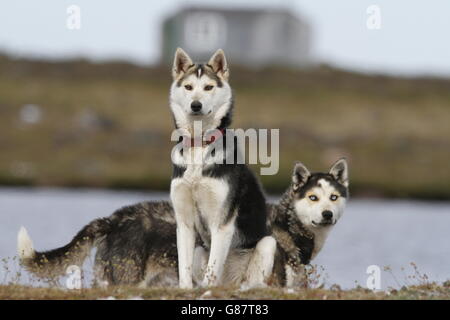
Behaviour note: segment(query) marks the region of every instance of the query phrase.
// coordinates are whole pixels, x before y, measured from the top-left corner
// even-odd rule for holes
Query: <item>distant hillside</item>
[[[337,157],[346,156],[350,162],[352,195],[358,195],[450,199],[450,80],[427,78],[400,78],[352,73],[323,66],[315,70],[295,71],[276,67],[258,71],[231,66],[231,83],[235,92],[234,128],[280,128],[280,172],[274,176],[263,176],[262,181],[267,191],[279,192],[287,186],[294,161],[299,160],[315,170],[325,170]],[[0,184],[9,185],[93,186],[98,187],[168,189],[171,172],[170,160],[172,120],[168,105],[168,91],[171,80],[169,67],[145,68],[122,62],[95,64],[82,60],[58,62],[36,61],[0,56]]]

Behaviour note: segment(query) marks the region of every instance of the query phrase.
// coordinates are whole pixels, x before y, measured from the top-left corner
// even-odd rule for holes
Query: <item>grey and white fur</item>
[[[195,145],[176,151],[172,158],[173,162],[173,173],[170,189],[170,198],[174,209],[177,228],[177,239],[179,282],[181,288],[193,288],[193,267],[196,238],[199,237],[208,251],[208,260],[201,286],[215,286],[221,284],[224,267],[230,248],[243,249],[258,248],[259,241],[276,243],[273,239],[268,238],[268,231],[266,227],[267,213],[264,195],[257,179],[246,165],[238,163],[239,152],[238,148],[229,148],[230,142],[237,146],[237,138],[228,131],[226,135],[219,135],[213,142]],[[173,68],[173,82],[170,92],[170,105],[177,130],[183,133],[188,141],[192,139],[204,141],[210,131],[223,132],[230,126],[233,106],[233,97],[231,88],[228,82],[229,69],[223,50],[217,50],[206,64],[193,63],[190,57],[181,49],[176,50]],[[195,122],[201,123],[201,130],[195,130]]]
[[[118,210],[109,217],[94,220],[80,231],[69,244],[57,249],[43,252],[36,252],[29,236],[23,227],[18,234],[18,249],[21,262],[28,270],[41,277],[55,277],[64,274],[69,265],[81,265],[93,247],[97,247],[94,270],[98,284],[154,286],[178,286],[178,257],[176,239],[176,223],[173,209],[169,202],[144,202]],[[319,253],[330,231],[342,215],[348,198],[348,169],[346,160],[342,159],[335,163],[327,173],[312,173],[301,163],[296,164],[293,172],[291,184],[278,203],[267,205],[268,214],[267,227],[277,242],[273,243],[270,236],[260,240],[255,248],[237,248],[231,249],[225,264],[222,284],[249,287],[267,284],[289,286],[298,286],[304,283],[303,265],[307,264]],[[195,262],[193,268],[194,280],[201,283],[207,262],[208,247],[203,246],[199,238],[195,250]]]

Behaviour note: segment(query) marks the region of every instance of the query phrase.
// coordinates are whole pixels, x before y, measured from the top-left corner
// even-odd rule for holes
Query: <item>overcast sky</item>
[[[313,27],[313,55],[316,60],[347,68],[367,71],[406,74],[430,74],[450,76],[450,0],[380,0],[376,1],[358,0],[341,0],[337,1],[315,0],[287,0],[281,1],[255,0],[199,1],[195,3],[244,7],[283,7],[288,8],[305,18]],[[159,55],[160,33],[160,24],[164,18],[183,6],[194,3],[193,1],[170,0],[157,1],[135,0],[122,1],[100,0],[41,0],[37,1],[23,0],[3,0],[0,6],[0,50],[16,54],[61,58],[71,56],[82,56],[97,60],[116,58],[126,59],[136,63],[147,64],[157,62]],[[66,24],[67,17],[66,8],[73,3],[81,8],[81,29],[76,31],[67,29]],[[366,11],[370,5],[378,5],[381,11],[381,29],[373,30],[368,29],[366,23],[369,16]]]

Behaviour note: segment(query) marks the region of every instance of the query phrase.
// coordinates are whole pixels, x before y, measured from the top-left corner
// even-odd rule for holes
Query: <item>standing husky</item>
[[[233,103],[232,91],[228,83],[229,73],[227,62],[223,51],[219,50],[212,56],[207,64],[193,63],[191,59],[181,48],[176,51],[173,68],[173,82],[170,92],[170,105],[177,129],[185,134],[184,141],[195,141],[187,149],[175,150],[172,156],[174,167],[170,190],[170,197],[174,208],[177,227],[177,247],[178,251],[179,283],[181,288],[193,288],[192,276],[195,243],[197,233],[209,251],[209,257],[204,278],[201,285],[206,286],[218,285],[221,281],[225,261],[230,248],[252,248],[269,233],[266,228],[266,207],[264,195],[256,178],[245,164],[237,164],[239,155],[237,148],[227,148],[230,144],[237,145],[237,139],[229,133],[223,134],[231,122]],[[214,139],[208,140],[207,135],[211,132],[218,132]],[[274,239],[271,247],[276,248]],[[197,125],[201,126],[201,130],[196,130]]]
[[[95,276],[99,284],[123,285],[138,284],[142,286],[176,286],[178,282],[177,269],[176,224],[173,209],[168,202],[144,202],[118,210],[108,218],[96,219],[83,228],[70,243],[60,248],[44,252],[36,252],[26,230],[22,228],[18,237],[18,250],[21,261],[28,270],[41,277],[50,277],[64,274],[68,266],[75,264],[81,266],[93,246],[97,248],[95,263]],[[268,226],[277,242],[273,268],[267,268],[267,262],[272,260],[271,238],[260,241],[256,248],[244,249],[237,248],[231,250],[226,262],[223,279],[224,284],[251,286],[264,284],[259,278],[259,282],[249,283],[248,279],[255,275],[264,275],[271,278],[271,284],[290,286],[297,286],[303,283],[302,265],[309,263],[320,251],[330,231],[342,215],[348,198],[348,170],[346,161],[342,159],[335,163],[327,173],[310,173],[306,167],[298,162],[294,168],[291,184],[278,203],[269,206]],[[198,245],[195,251],[194,275],[196,280],[201,281],[208,252]]]

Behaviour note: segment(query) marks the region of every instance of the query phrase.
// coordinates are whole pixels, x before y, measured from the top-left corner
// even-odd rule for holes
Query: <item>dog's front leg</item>
[[[204,276],[208,261],[209,252],[204,249],[203,247],[199,246],[198,245],[195,249],[194,254],[193,273],[193,277],[197,285],[202,285],[203,278]]]
[[[256,246],[252,254],[243,283],[241,289],[245,290],[258,287],[263,287],[267,286],[267,281],[272,274],[277,244],[275,239],[271,236],[266,236],[259,241]]]
[[[192,271],[195,242],[195,236],[194,219],[195,209],[189,185],[188,185],[179,179],[173,179],[171,185],[171,190],[170,195],[172,202],[174,208],[177,228],[176,230],[177,238],[178,266],[179,272],[179,287],[188,289],[193,287],[192,278]]]
[[[215,286],[219,285],[223,274],[224,266],[231,244],[232,240],[235,230],[235,226],[234,219],[225,225],[215,228],[211,228],[211,242],[210,253],[207,267],[205,275],[203,281],[203,286]]]
[[[193,225],[191,226],[184,223],[183,222],[179,223],[177,218],[177,248],[178,252],[179,272],[179,280],[180,288],[184,288],[189,289],[193,287],[192,278],[192,274],[193,258],[195,242],[195,231]]]
[[[308,279],[304,265],[295,266],[291,266],[287,264],[285,265],[286,279],[285,287],[290,288],[301,288],[305,289],[308,288]]]

